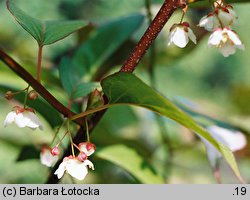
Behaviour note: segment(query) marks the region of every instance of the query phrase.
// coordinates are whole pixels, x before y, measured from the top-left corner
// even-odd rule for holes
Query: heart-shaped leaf
[[[223,156],[235,173],[242,182],[242,179],[236,162],[234,156],[229,148],[222,144],[217,142],[208,132],[194,121],[191,117],[181,110],[169,100],[163,96],[147,85],[134,75],[130,73],[117,73],[104,79],[101,84],[105,94],[108,98],[111,105],[118,104],[129,104],[143,107],[151,110],[159,114],[167,117],[192,130],[198,134],[212,144]]]
[[[149,184],[160,184],[164,183],[164,182],[163,178],[153,171],[151,166],[147,163],[145,161],[142,156],[141,156],[134,150],[124,145],[115,145],[111,146],[105,147],[96,152],[96,156],[103,159],[111,162],[121,167],[127,171],[132,175],[139,181],[142,183]]]
[[[16,20],[27,32],[33,36],[40,46],[48,45],[53,43],[66,37],[72,33],[87,25],[88,24],[87,22],[82,20],[66,21],[43,21],[32,17],[27,14],[16,6],[11,0],[7,0],[6,4],[8,9],[14,17]]]

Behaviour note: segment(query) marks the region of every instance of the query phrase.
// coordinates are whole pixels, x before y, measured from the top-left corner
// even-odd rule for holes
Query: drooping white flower
[[[89,142],[84,142],[82,143],[81,143],[78,145],[79,149],[83,152],[88,156],[92,155],[95,151],[96,148],[94,144]]]
[[[72,156],[68,156],[70,157],[65,157],[63,161],[59,166],[57,170],[56,170],[54,174],[57,175],[58,179],[62,178],[62,175],[63,177],[65,171],[73,177],[79,180],[83,180],[86,176],[88,173],[88,168],[90,168],[93,170],[94,170],[94,166],[92,162],[88,160],[86,160],[82,162]]]
[[[215,13],[211,13],[207,15],[201,18],[201,19],[198,26],[203,27],[207,30],[209,31],[213,31],[215,29],[220,27],[220,23],[217,16],[216,17]]]
[[[38,128],[41,130],[43,129],[42,125],[39,119],[35,114],[33,110],[29,108],[25,108],[16,107],[16,110],[14,111],[9,112],[5,119],[4,123],[4,127],[5,127],[14,122],[17,126],[21,128],[26,127],[30,127],[28,128],[34,129]]]
[[[224,27],[234,25],[237,20],[237,16],[232,6],[230,5],[225,6],[227,7],[222,7],[216,10],[215,13],[217,14],[218,18],[223,26]]]
[[[43,147],[41,150],[40,156],[40,160],[42,164],[48,167],[53,167],[57,161],[58,159],[58,155],[52,155],[51,150],[49,147]]]
[[[246,147],[247,142],[246,137],[241,132],[224,128],[214,125],[209,127],[208,126],[207,130],[216,141],[221,143],[228,147],[232,152],[242,149],[245,145]],[[215,167],[218,159],[220,159],[222,156],[220,152],[211,144],[206,140],[202,138],[201,138],[206,147],[207,151],[208,158],[210,163],[212,167]]]
[[[236,33],[229,28],[227,27],[223,29],[217,29],[213,32],[209,38],[208,43],[209,47],[215,46],[215,47],[219,48],[219,50],[223,55],[224,57],[228,57],[228,56],[233,54],[236,52],[236,48],[243,50],[244,50],[244,46]]]
[[[168,44],[168,46],[172,44],[172,43],[181,48],[183,48],[188,44],[189,40],[189,39],[195,43],[196,45],[196,37],[193,32],[189,27],[189,24],[186,22],[181,23],[183,24],[175,24],[171,27],[170,32]]]
[[[237,16],[232,6],[230,5],[225,5],[227,6],[221,5],[219,6],[217,6],[217,7],[214,11],[203,17],[201,19],[198,26],[203,27],[207,30],[210,31],[212,31],[219,28],[222,28],[233,25],[237,20]]]

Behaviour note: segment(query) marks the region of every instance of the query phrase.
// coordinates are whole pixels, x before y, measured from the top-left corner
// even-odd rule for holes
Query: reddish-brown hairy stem
[[[52,106],[59,112],[65,116],[63,117],[67,117],[74,116],[75,114],[62,104],[47,90],[35,79],[34,79],[32,75],[28,72],[19,64],[13,59],[0,49],[0,59],[13,71],[20,77],[25,81],[35,90]],[[84,120],[82,119],[78,119],[74,121],[76,122],[76,123],[82,126],[84,124]]]
[[[158,35],[175,10],[178,8],[182,8],[186,6],[186,1],[184,0],[165,0],[161,8],[156,16],[142,37],[138,43],[129,57],[124,63],[120,71],[125,72],[133,72],[135,69],[137,65],[144,55],[152,43]]]

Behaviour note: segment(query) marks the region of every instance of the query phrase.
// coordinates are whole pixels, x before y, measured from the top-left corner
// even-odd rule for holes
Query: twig
[[[184,8],[186,4],[186,0],[165,0],[161,8],[156,16],[142,37],[138,43],[129,57],[125,62],[119,71],[124,72],[133,72],[140,61],[152,43],[158,35],[175,10],[178,8]]]

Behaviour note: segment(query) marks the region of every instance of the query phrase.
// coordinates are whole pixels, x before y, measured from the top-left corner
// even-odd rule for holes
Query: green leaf
[[[79,84],[74,92],[74,99],[81,97],[83,97],[90,93],[96,89],[100,87],[100,83],[98,82],[86,82],[88,83],[83,83]]]
[[[23,147],[22,146],[21,152],[19,154],[17,159],[15,160],[18,161],[23,161],[31,159],[38,159],[40,155],[40,151],[33,146],[28,145]]]
[[[229,148],[218,142],[203,128],[196,123],[191,117],[181,110],[176,106],[169,100],[153,89],[147,85],[134,75],[130,73],[117,73],[104,79],[101,84],[103,89],[103,91],[108,98],[110,104],[129,104],[143,107],[151,110],[159,114],[169,118],[188,128],[192,130],[208,141],[221,153],[235,173],[242,182],[242,180],[237,164],[233,155]]]
[[[130,16],[106,23],[102,25],[94,32],[90,38],[83,43],[77,51],[72,59],[64,58],[60,64],[60,78],[63,86],[67,92],[69,97],[77,85],[84,81],[85,82],[90,81],[92,77],[105,61],[127,40],[142,23],[144,18],[142,15],[136,15]]]
[[[139,181],[142,183],[149,184],[160,184],[164,183],[164,182],[163,178],[157,175],[149,164],[145,162],[145,161],[142,156],[139,155],[135,150],[124,145],[112,145],[114,146],[109,146],[101,149],[96,152],[96,156],[100,158],[111,162],[121,167],[127,171],[132,175]]]
[[[16,6],[11,0],[7,0],[6,4],[8,9],[14,17],[17,22],[30,34],[35,38],[39,45],[40,46],[48,45],[53,43],[66,37],[72,33],[85,26],[88,24],[87,22],[82,20],[66,21],[43,21],[32,17],[27,14]]]

